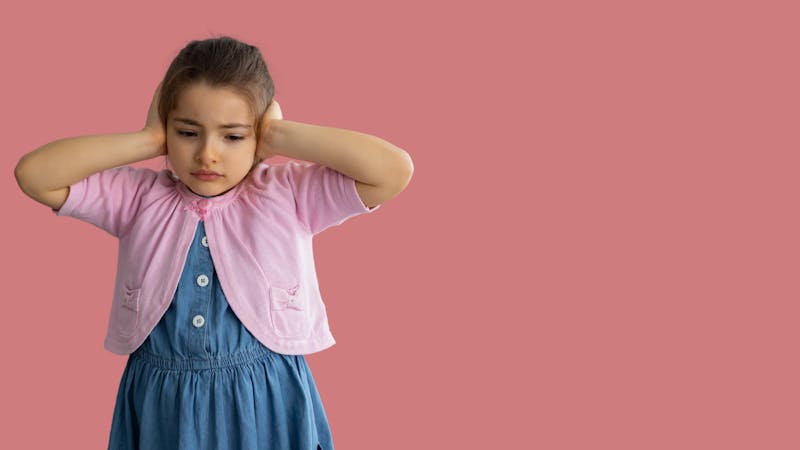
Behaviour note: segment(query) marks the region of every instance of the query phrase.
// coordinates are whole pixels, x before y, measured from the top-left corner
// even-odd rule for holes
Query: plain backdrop
[[[364,0],[319,2],[15,2],[0,8],[2,167],[3,302],[0,323],[2,448],[106,448],[116,392],[126,359],[103,349],[116,265],[117,239],[86,223],[56,215],[20,192],[12,172],[21,156],[44,144],[68,136],[136,131],[142,128],[154,89],[177,51],[191,40],[227,34],[260,47],[271,72],[285,119],[356,130],[382,137],[409,152],[416,168],[410,185],[373,215],[358,216],[314,238],[317,270],[336,346],[307,356],[324,402],[337,449],[800,449],[798,371],[798,228],[798,8],[791,1],[673,1],[389,2]],[[161,169],[163,158],[136,165]]]

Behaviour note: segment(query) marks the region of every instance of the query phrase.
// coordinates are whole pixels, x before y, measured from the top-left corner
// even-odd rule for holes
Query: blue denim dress
[[[203,224],[200,220],[174,297],[164,316],[139,348],[129,355],[119,386],[110,433],[109,450],[270,450],[333,450],[332,437],[324,408],[309,367],[303,355],[287,355],[272,351],[255,338],[242,324],[229,306],[214,268]]]

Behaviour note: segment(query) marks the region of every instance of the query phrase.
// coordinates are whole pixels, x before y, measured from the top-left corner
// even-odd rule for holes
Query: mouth
[[[206,181],[210,181],[215,180],[221,176],[220,174],[212,171],[199,171],[195,172],[192,172],[192,175],[197,178]]]

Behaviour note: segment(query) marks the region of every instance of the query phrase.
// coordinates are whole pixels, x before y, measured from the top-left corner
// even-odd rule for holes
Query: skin
[[[224,87],[214,88],[202,81],[188,86],[179,94],[175,107],[168,115],[166,130],[161,126],[156,106],[161,85],[156,91],[145,128],[160,136],[163,143],[160,147],[163,153],[167,155],[169,165],[177,177],[194,193],[205,196],[214,196],[222,194],[233,188],[246,177],[260,160],[275,155],[257,140],[253,124],[262,128],[262,137],[268,129],[270,118],[282,119],[279,105],[274,100],[260,121],[256,123],[255,118],[249,109],[247,101],[233,90]],[[214,171],[222,175],[213,180],[207,181],[194,176],[193,172],[201,169]],[[233,128],[222,128],[223,123],[244,125]],[[176,119],[188,119],[197,123],[193,124]]]

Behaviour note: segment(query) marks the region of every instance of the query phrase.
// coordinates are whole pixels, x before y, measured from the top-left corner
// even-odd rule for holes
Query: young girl
[[[326,349],[334,344],[317,281],[312,250],[312,236],[357,214],[370,212],[405,188],[414,169],[408,153],[377,137],[352,131],[283,120],[279,104],[273,100],[273,83],[259,49],[227,36],[188,43],[173,60],[153,97],[145,127],[138,132],[66,138],[45,145],[22,157],[14,173],[24,194],[50,207],[58,216],[70,216],[90,223],[119,238],[117,274],[104,347],[115,354],[129,355],[119,388],[110,432],[109,449],[313,450],[334,448],[326,414],[304,355]],[[126,164],[164,155],[172,171],[135,168]],[[261,161],[277,154],[308,161],[270,165]]]

